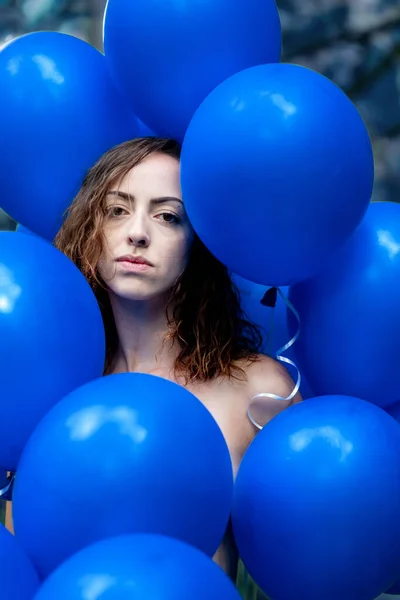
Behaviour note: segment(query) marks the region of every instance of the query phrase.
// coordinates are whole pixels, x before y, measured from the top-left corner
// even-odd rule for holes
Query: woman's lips
[[[118,262],[123,270],[131,272],[144,272],[149,270],[153,267],[149,264],[144,262],[137,262],[126,260],[118,260]]]

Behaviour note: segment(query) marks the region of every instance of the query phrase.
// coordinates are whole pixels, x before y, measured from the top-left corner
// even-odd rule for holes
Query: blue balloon
[[[327,396],[294,405],[274,418],[258,435],[246,452],[238,472],[233,510],[233,527],[240,554],[250,574],[271,600],[372,600],[390,586],[400,574],[400,429],[394,420],[382,410],[371,403],[345,396]]]
[[[79,189],[87,170],[110,148],[137,135],[138,129],[137,120],[115,88],[108,71],[104,56],[92,46],[76,37],[54,32],[38,32],[16,38],[0,51],[0,129],[1,133],[0,166],[1,207],[15,220],[45,238],[52,240],[61,225],[63,214]]]
[[[239,593],[225,573],[208,557],[195,548],[175,539],[158,535],[146,534],[137,534],[110,538],[87,547],[70,558],[48,577],[34,600],[86,600],[93,597],[90,593],[93,589],[97,589],[96,600],[187,600],[240,600]]]
[[[241,70],[260,63],[279,62],[281,50],[281,30],[278,11],[274,0],[205,0],[194,2],[190,0],[138,0],[131,2],[124,0],[108,0],[104,23],[104,41],[105,55],[116,82],[128,99],[135,113],[142,120],[157,134],[182,140],[191,118],[209,92],[228,77]]]
[[[389,589],[385,591],[385,594],[392,595],[400,595],[400,578],[396,583],[392,585]],[[377,600],[379,600],[378,598]]]
[[[400,422],[400,402],[396,402],[385,409],[387,413],[391,415],[399,424]],[[391,595],[400,595],[400,577],[389,589],[385,591],[386,594]]]
[[[233,489],[232,466],[228,449],[218,425],[203,404],[183,387],[156,376],[137,373],[122,373],[101,378],[74,391],[49,412],[31,437],[19,465],[13,494],[15,530],[41,574],[47,575],[65,559],[89,544],[111,536],[140,532],[164,534],[181,539],[210,555],[214,554],[222,539],[229,520]]]
[[[206,98],[191,121],[183,144],[181,164],[182,191],[189,217],[197,233],[212,253],[235,273],[254,282],[270,286],[285,286],[312,276],[322,269],[328,257],[341,247],[362,220],[369,203],[373,182],[373,157],[370,139],[362,120],[354,105],[338,87],[317,72],[292,64],[259,65],[238,73],[221,84]]]
[[[21,224],[18,224],[15,231],[19,233],[21,233],[29,235],[37,235]]]
[[[249,319],[253,323],[259,328],[263,339],[262,352],[275,357],[277,351],[290,341],[290,336],[287,325],[286,304],[278,293],[275,309],[265,306],[260,302],[270,287],[257,284],[236,275],[232,275],[233,282],[239,290],[242,309]],[[280,289],[284,295],[288,296],[288,288],[284,287]]]
[[[39,578],[32,564],[17,540],[1,523],[0,525],[0,594],[1,600],[32,600],[35,593],[39,587]]]
[[[316,394],[346,394],[363,398],[384,407],[399,400],[400,328],[399,310],[400,302],[400,206],[396,203],[372,203],[362,224],[351,239],[318,276],[292,287],[289,296],[299,313],[302,326],[302,331],[295,348],[297,360]],[[289,316],[289,327],[293,331],[297,325]]]
[[[144,123],[138,119],[138,126],[139,128],[138,133],[138,137],[157,137],[153,131]]]
[[[392,416],[396,421],[400,423],[400,402],[398,401],[386,407],[385,408],[386,412]]]
[[[85,278],[70,260],[46,241],[34,235],[17,234],[13,232],[0,232],[0,380],[1,390],[0,417],[0,467],[14,471],[26,442],[39,421],[50,408],[73,389],[101,375],[104,367],[105,351],[105,337],[101,314],[95,297]]]

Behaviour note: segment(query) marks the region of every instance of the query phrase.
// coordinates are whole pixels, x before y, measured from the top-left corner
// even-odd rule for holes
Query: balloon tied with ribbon
[[[279,293],[279,295],[285,303],[287,307],[295,316],[298,325],[296,333],[292,337],[286,344],[277,350],[275,357],[277,361],[293,367],[297,373],[296,382],[292,391],[289,396],[284,397],[268,392],[263,392],[256,395],[252,398],[247,413],[249,419],[256,428],[261,430],[263,427],[254,416],[251,412],[252,406],[257,399],[268,398],[274,400],[285,401],[289,401],[293,399],[299,391],[301,383],[301,374],[296,364],[290,359],[283,354],[292,347],[297,340],[300,334],[300,318],[297,311],[289,299],[279,287],[270,287],[265,293],[263,297],[260,301],[261,305],[274,309],[276,305]],[[272,310],[271,321],[271,332],[273,329],[273,323],[274,313]]]
[[[278,294],[278,288],[276,287],[270,287],[265,293],[263,297],[260,301],[262,305],[267,307],[274,308],[276,307],[277,298]]]

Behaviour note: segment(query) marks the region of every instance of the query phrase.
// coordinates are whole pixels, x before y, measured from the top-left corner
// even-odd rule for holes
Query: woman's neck
[[[167,373],[172,373],[175,361],[179,351],[172,340],[166,341],[169,328],[165,308],[165,299],[158,299],[153,302],[145,301],[132,301],[123,299],[110,294],[110,298],[119,342],[111,368],[111,373],[128,372],[142,372],[163,375]]]

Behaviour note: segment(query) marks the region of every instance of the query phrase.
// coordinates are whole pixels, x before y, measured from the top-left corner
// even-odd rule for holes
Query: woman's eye
[[[176,224],[180,223],[180,218],[176,215],[172,213],[165,212],[158,215],[156,216],[159,218],[163,221],[167,223]]]
[[[124,207],[117,206],[113,206],[108,209],[108,215],[111,217],[118,217],[122,216],[126,213],[126,209],[122,208]]]

